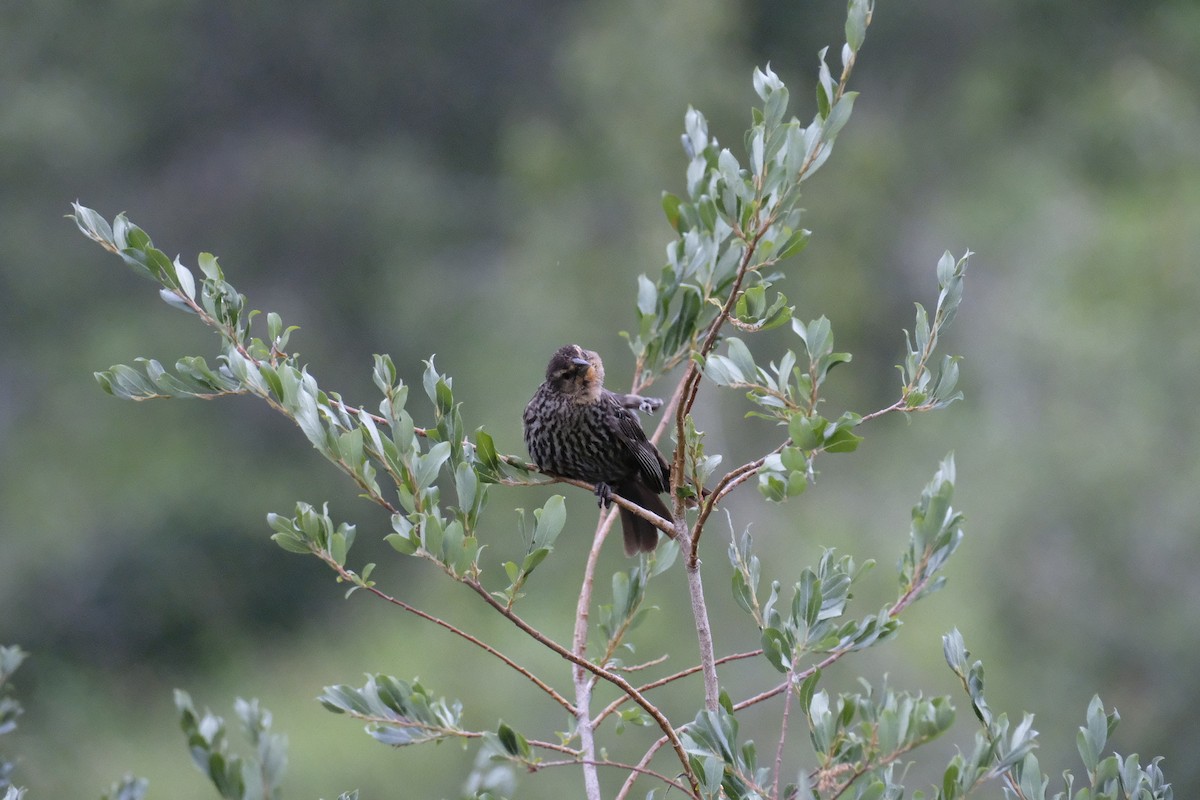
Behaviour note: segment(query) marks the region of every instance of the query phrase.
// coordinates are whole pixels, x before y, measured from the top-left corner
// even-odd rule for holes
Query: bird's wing
[[[616,421],[619,438],[636,459],[639,471],[648,486],[658,492],[668,491],[669,485],[669,468],[659,451],[647,438],[636,415],[628,409],[618,406],[612,411]]]

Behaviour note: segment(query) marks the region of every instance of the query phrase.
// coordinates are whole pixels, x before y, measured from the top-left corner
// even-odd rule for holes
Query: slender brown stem
[[[430,614],[403,601],[375,587],[362,584],[351,572],[323,552],[314,553],[336,571],[343,580],[360,586],[376,597],[443,628],[476,646],[498,659],[529,680],[572,715],[576,714],[576,708],[560,694],[532,673],[492,646],[443,619]]]
[[[675,419],[677,447],[674,460],[677,477],[673,475],[673,482],[683,481],[684,465],[685,421],[692,410],[699,388],[701,373],[698,365],[715,347],[721,329],[730,316],[745,277],[749,270],[759,241],[769,227],[772,220],[768,219],[754,236],[744,241],[744,251],[728,296],[720,311],[710,324],[702,343],[690,361],[683,377],[679,403],[675,410]],[[694,530],[686,555],[688,567],[694,567],[698,562],[698,535]],[[682,499],[676,496],[676,516],[682,512]]]
[[[626,800],[639,773],[645,770],[646,765],[650,763],[654,756],[668,741],[667,737],[663,736],[658,739],[648,750],[639,761],[637,765],[637,771],[631,771],[614,800]]]
[[[766,455],[755,460],[742,465],[724,475],[702,504],[698,518],[692,529],[693,550],[698,546],[698,540],[709,517],[721,500],[736,487],[753,476],[766,460]],[[788,442],[786,441],[773,449],[769,455],[781,452]]]
[[[463,730],[430,724],[409,718],[399,718],[359,712],[351,709],[344,712],[350,718],[373,725],[401,727],[425,731],[431,734],[431,738],[445,738],[478,739],[484,736],[483,732]]]
[[[563,766],[570,766],[581,765],[595,767],[615,767],[630,772],[632,777],[641,774],[656,778],[670,786],[685,792],[689,791],[687,786],[659,772],[647,768],[642,765],[636,765],[608,760],[568,759],[563,760],[542,762],[530,766],[531,771],[537,771],[544,768]]]
[[[614,667],[614,671],[618,671],[626,674],[640,671],[654,667],[667,661],[669,656],[665,653],[649,661],[633,665],[623,666],[618,669]]]
[[[771,796],[779,799],[779,784],[782,768],[784,748],[787,737],[788,722],[791,702],[792,692],[788,691],[785,695],[784,706],[781,719],[781,728],[776,753],[774,769],[774,781]],[[793,678],[793,672],[794,664],[789,669],[787,677],[789,685]]]
[[[627,694],[652,717],[669,740],[695,796],[700,794],[699,782],[691,767],[682,743],[670,722],[660,709],[646,699],[636,688],[620,675],[577,655],[556,641],[548,637],[494,597],[480,584],[472,578],[464,578],[463,582],[472,589],[488,604],[533,639],[568,661],[590,672],[599,678],[612,684]]]
[[[675,528],[673,524],[654,513],[614,493],[610,495],[612,503],[631,512],[652,524],[670,536],[675,537]],[[594,484],[579,480],[554,476],[556,482],[565,483],[594,492]]]
[[[643,693],[702,671],[703,665],[697,665],[639,686],[638,690]],[[593,726],[597,726],[631,698],[627,696],[621,696],[613,701],[600,712],[593,721]],[[755,657],[760,655],[764,652],[760,649],[732,654],[716,659],[714,663],[718,665],[737,660]]]

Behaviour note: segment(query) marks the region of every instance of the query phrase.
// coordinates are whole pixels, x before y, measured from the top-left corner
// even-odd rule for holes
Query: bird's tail
[[[621,507],[620,512],[624,542],[624,549],[627,556],[633,556],[641,552],[651,552],[655,550],[658,542],[659,529],[643,518]],[[673,520],[671,514],[658,494],[640,482],[631,482],[613,487],[616,493],[669,521]]]

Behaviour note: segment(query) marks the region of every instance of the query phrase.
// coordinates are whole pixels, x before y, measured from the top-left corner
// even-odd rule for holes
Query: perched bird
[[[662,402],[634,395],[618,395],[603,388],[604,368],[598,355],[574,344],[558,348],[548,363],[546,377],[526,407],[523,415],[524,439],[529,453],[543,473],[595,483],[595,492],[601,506],[608,506],[614,493],[670,521],[670,513],[658,494],[669,490],[670,470],[664,458],[647,438],[634,409],[653,411]],[[620,512],[626,555],[655,550],[658,540],[658,529],[648,521],[623,508]]]

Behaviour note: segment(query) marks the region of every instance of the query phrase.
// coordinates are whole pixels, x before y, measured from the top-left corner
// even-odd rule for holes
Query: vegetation
[[[778,578],[766,586],[748,527],[728,546],[734,599],[759,633],[761,648],[716,655],[699,548],[713,514],[734,489],[754,477],[767,501],[786,502],[814,482],[818,457],[857,450],[860,426],[885,415],[941,409],[959,398],[957,358],[934,359],[940,336],[959,308],[966,260],[944,255],[937,267],[939,297],[932,319],[919,303],[895,402],[870,413],[845,412],[831,421],[820,414],[828,372],[852,356],[835,351],[828,318],[802,322],[773,287],[785,262],[804,248],[810,232],[801,227],[800,187],[827,159],[857,96],[846,89],[872,13],[866,0],[850,2],[837,81],[822,52],[817,84],[818,112],[809,125],[787,118],[788,90],[770,69],[755,71],[755,88],[762,102],[745,137],[746,165],[709,135],[705,117],[693,109],[686,117],[687,197],[665,196],[664,208],[677,236],[660,277],[638,281],[639,328],[629,339],[635,358],[634,391],[642,392],[677,368],[680,373],[655,437],[672,429],[676,445],[672,474],[675,522],[660,521],[671,542],[612,577],[613,602],[593,608],[597,561],[617,512],[603,513],[584,569],[570,644],[557,640],[523,616],[523,600],[538,587],[533,571],[550,559],[567,517],[562,495],[553,496],[524,523],[522,558],[501,562],[509,585],[492,581],[480,522],[490,487],[545,483],[520,457],[501,454],[482,427],[468,433],[449,378],[428,361],[422,383],[434,416],[420,427],[407,409],[408,391],[389,356],[376,356],[373,380],[383,396],[376,413],[321,387],[288,347],[293,332],[274,311],[266,316],[266,337],[252,335],[255,316],[210,254],[200,255],[201,281],[177,259],[171,260],[121,214],[111,223],[78,203],[73,218],[84,233],[160,286],[161,299],[216,330],[222,345],[215,368],[202,357],[182,357],[171,372],[151,358],[96,373],[105,391],[130,400],[254,395],[294,422],[313,446],[391,518],[387,540],[399,554],[430,562],[523,634],[569,663],[574,693],[570,700],[553,687],[553,674],[540,675],[459,626],[447,610],[392,596],[370,579],[376,565],[349,566],[356,528],[302,501],[292,516],[268,515],[277,545],[288,551],[318,557],[354,592],[360,589],[465,640],[567,713],[565,730],[529,737],[503,721],[492,731],[469,726],[463,703],[432,694],[419,681],[370,675],[364,687],[328,686],[319,700],[329,709],[362,720],[377,741],[398,747],[452,740],[480,743],[478,767],[466,783],[471,797],[511,796],[517,767],[530,772],[576,765],[588,798],[602,797],[601,767],[622,775],[618,797],[627,797],[638,779],[697,798],[900,797],[909,754],[947,731],[955,718],[951,700],[862,683],[861,691],[832,693],[821,684],[824,673],[849,656],[892,639],[908,606],[944,585],[940,571],[962,540],[962,516],[952,508],[954,459],[946,457],[914,508],[907,550],[900,559],[898,597],[860,619],[847,618],[852,585],[871,565],[828,551],[794,578],[789,601]],[[932,797],[963,798],[988,780],[1002,780],[1018,798],[1045,798],[1049,782],[1032,753],[1036,738],[1030,716],[1011,729],[1006,715],[993,715],[983,697],[982,666],[970,660],[957,630],[944,636],[945,658],[967,692],[982,727],[972,751],[953,757]],[[176,702],[192,757],[223,798],[281,797],[287,741],[271,732],[272,716],[255,701],[238,701],[236,710],[255,750],[246,760],[229,751],[223,721],[177,691]],[[724,455],[707,453],[693,415],[704,381],[744,393],[755,417],[774,422],[782,437],[769,452],[724,472]],[[638,656],[637,630],[649,611],[651,581],[672,567],[681,554],[699,649],[698,666],[655,676],[671,653]],[[1076,792],[1068,772],[1064,798],[1172,797],[1156,765],[1142,769],[1136,756],[1100,758],[1117,716],[1106,716],[1097,698],[1079,738],[1088,784]],[[777,740],[761,766],[754,741],[741,734],[738,713],[767,701],[780,705]],[[765,690],[722,684],[718,666],[751,658],[783,675],[783,681]],[[790,324],[799,344],[762,367],[742,337]],[[607,719],[616,735],[632,724],[650,731],[636,764],[609,757]],[[797,766],[786,762],[792,713],[802,718],[814,751]],[[689,722],[674,721],[665,709],[703,697]],[[146,783],[126,778],[108,796],[143,797]],[[7,647],[2,677],[16,669],[24,654]],[[702,676],[703,692],[683,689],[695,672]],[[615,696],[596,712],[599,687]],[[455,505],[442,503],[442,490],[453,484]],[[14,719],[20,708],[6,700],[5,718]]]
[[[543,501],[545,494],[560,488],[529,488],[542,482],[508,446],[492,415],[503,416],[504,403],[493,403],[492,385],[485,370],[486,403],[472,402],[470,381],[477,373],[457,366],[458,387],[429,360],[410,380],[409,355],[393,360],[380,357],[372,374],[390,409],[366,410],[343,403],[339,394],[320,390],[304,365],[335,350],[323,341],[309,343],[315,349],[303,363],[288,344],[292,334],[279,315],[267,314],[265,332],[255,324],[240,293],[228,284],[214,258],[201,257],[197,276],[155,249],[143,232],[120,217],[111,224],[80,206],[75,213],[81,227],[159,282],[169,303],[199,312],[223,336],[220,357],[211,367],[201,359],[183,358],[168,372],[152,359],[102,374],[101,382],[114,393],[125,396],[255,394],[299,424],[309,442],[351,476],[354,490],[376,501],[393,521],[387,544],[414,558],[403,559],[371,547],[367,536],[354,543],[355,521],[335,521],[327,510],[348,505],[334,490],[319,484],[298,489],[308,496],[332,497],[332,504],[303,505],[271,519],[278,544],[320,556],[359,597],[380,595],[380,585],[388,588],[388,598],[416,612],[431,614],[480,643],[488,641],[506,653],[498,662],[479,654],[471,655],[503,674],[515,663],[528,679],[530,693],[547,696],[553,721],[512,700],[514,692],[469,692],[445,686],[457,677],[421,662],[401,679],[373,672],[364,685],[330,687],[323,696],[326,705],[362,717],[365,709],[384,712],[366,719],[377,738],[463,740],[486,757],[468,780],[467,793],[507,792],[515,769],[537,769],[541,774],[525,779],[532,788],[578,786],[580,775],[605,787],[625,785],[609,761],[635,768],[649,747],[639,740],[654,735],[654,761],[644,768],[663,777],[637,772],[637,790],[647,791],[671,780],[687,791],[711,791],[719,782],[728,795],[756,791],[763,796],[787,794],[789,783],[821,792],[888,791],[889,783],[922,786],[898,767],[912,760],[920,766],[937,759],[927,742],[948,723],[949,699],[896,689],[873,675],[881,662],[870,660],[875,653],[896,654],[895,622],[901,613],[911,620],[910,603],[941,584],[946,559],[958,544],[958,517],[947,509],[955,481],[953,460],[945,460],[918,503],[906,556],[901,558],[899,593],[876,603],[859,551],[895,553],[895,549],[869,549],[823,525],[817,541],[794,538],[796,495],[811,486],[819,462],[822,474],[821,491],[806,494],[801,519],[816,519],[821,503],[837,497],[846,474],[836,454],[856,449],[861,441],[888,441],[910,470],[925,461],[886,423],[912,410],[941,407],[954,398],[958,363],[941,359],[936,341],[958,305],[964,259],[944,258],[937,269],[942,294],[931,318],[921,312],[901,358],[902,391],[875,404],[861,398],[878,396],[879,380],[862,375],[877,372],[879,345],[869,344],[876,322],[851,328],[838,342],[849,340],[858,356],[854,371],[838,368],[838,381],[826,381],[831,367],[846,360],[834,350],[828,319],[846,319],[837,304],[869,298],[850,276],[824,270],[809,270],[799,302],[788,276],[795,271],[795,259],[784,260],[809,241],[792,214],[798,197],[788,197],[785,169],[775,175],[778,185],[768,188],[770,167],[779,165],[766,154],[801,152],[805,162],[812,151],[790,145],[805,144],[801,129],[816,137],[823,158],[851,107],[842,82],[830,74],[818,99],[816,117],[810,126],[774,118],[771,103],[786,108],[786,89],[769,69],[755,75],[762,105],[752,123],[761,134],[761,164],[755,157],[756,138],[753,131],[736,156],[723,154],[698,114],[689,115],[685,138],[700,181],[688,180],[678,198],[668,197],[664,207],[677,237],[668,253],[668,268],[637,283],[635,327],[630,333],[635,388],[675,398],[674,413],[663,415],[661,429],[680,441],[677,500],[697,503],[676,539],[684,544],[674,565],[669,547],[655,561],[621,566],[614,578],[611,604],[596,594],[585,658],[600,673],[574,661],[570,691],[555,687],[566,677],[552,643],[578,658],[576,637],[564,636],[554,620],[563,595],[574,597],[580,581],[568,564],[585,563],[587,571],[601,569],[604,551],[597,547],[581,554],[577,545],[586,536],[556,538],[556,534],[581,518],[586,493],[572,489]],[[945,655],[982,723],[978,747],[962,744],[963,755],[935,778],[944,793],[990,777],[1008,782],[1009,790],[1033,797],[1044,784],[1040,769],[1021,745],[1033,740],[1028,722],[1010,726],[983,701],[981,672],[966,655],[959,639],[952,634],[945,640]],[[212,713],[197,711],[184,695],[176,698],[194,756],[227,797],[281,788],[281,740],[271,732],[272,718],[253,702],[239,702],[236,709],[254,744],[255,754],[240,761],[226,744],[223,723]],[[212,496],[227,498],[238,507],[279,507],[272,491],[248,490],[237,500],[230,487],[243,485],[233,474],[198,485],[173,471],[131,482],[127,469],[113,469],[114,501],[137,509],[126,486],[166,507],[186,495],[171,483],[205,495],[200,516],[192,506],[181,518],[203,516],[214,529],[229,525],[241,512],[211,508]],[[1078,743],[1088,776],[1066,792],[1078,794],[1084,782],[1092,794],[1140,787],[1167,797],[1155,764],[1142,769],[1137,758],[1102,757],[1115,719],[1093,701]],[[120,568],[106,572],[104,559],[84,560],[101,584],[136,589],[134,581],[113,580],[113,576],[161,574],[165,582],[177,582],[184,605],[198,605],[205,593],[190,588],[185,572],[169,569],[138,569],[132,558],[159,557],[140,540],[110,534],[102,540]],[[689,612],[700,635],[698,669],[705,681],[683,675],[640,693],[647,704],[624,702],[596,721],[625,691],[677,675],[677,665],[654,664],[655,653],[669,653],[677,660],[687,639],[663,639],[664,627],[679,629]],[[246,549],[215,551],[198,538],[196,550],[224,570],[243,565],[240,586],[260,585],[278,601],[288,596],[252,561]],[[497,494],[523,505],[536,495],[537,511],[523,523],[526,546],[514,546],[506,524],[493,513],[483,516],[489,494],[494,506]],[[1029,588],[1011,598],[1005,624],[1019,625],[1016,610],[1036,598],[1046,579],[1035,568],[1015,581]],[[731,490],[753,481],[770,502],[789,502],[791,523],[779,525],[780,516],[747,504],[748,492]],[[170,424],[181,438],[212,422],[209,411],[191,406]],[[215,648],[169,650],[191,669],[203,659],[238,649],[232,637]],[[714,409],[736,408],[759,416],[729,428],[746,434],[731,443]],[[1004,625],[981,627],[964,620],[964,627],[981,648],[1004,633]],[[138,514],[120,514],[121,523],[152,531],[184,528],[177,523],[139,519]],[[446,289],[425,286],[417,279],[402,285],[413,296],[430,297],[429,308],[446,307],[437,300]],[[529,643],[550,653],[549,660],[511,639],[513,618],[528,622]],[[338,321],[360,336],[374,325],[357,307]],[[387,659],[402,668],[430,645],[415,641]],[[364,393],[351,377],[323,367],[329,385],[347,385],[346,397]],[[814,544],[831,544],[857,557],[816,552],[808,569],[798,569]],[[711,523],[727,521],[732,534],[727,565],[719,556],[725,546],[712,537],[725,534]],[[134,779],[112,787],[112,796],[137,796],[145,787]],[[867,686],[845,685],[847,665],[842,660],[859,664]],[[407,386],[425,388],[431,405],[402,402]],[[175,359],[181,342],[172,331],[154,340]],[[72,499],[59,496],[60,525],[71,530]],[[837,291],[830,307],[814,309],[823,282]],[[676,608],[673,579],[686,580],[689,604]],[[523,353],[550,349],[509,338],[504,349]],[[399,327],[394,317],[386,329],[435,328],[417,316]],[[579,715],[583,685],[602,699],[588,698],[594,715]],[[967,503],[979,525],[996,509]],[[428,563],[451,591],[430,590]],[[825,188],[818,204],[837,208],[839,193]],[[606,293],[627,296],[621,280],[606,278]],[[863,484],[879,486],[878,505],[887,505],[888,486],[864,477]],[[1118,346],[1135,351],[1147,332],[1139,331]],[[540,308],[551,330],[571,330],[554,324],[556,310]],[[597,274],[588,256],[580,254],[580,274]],[[779,670],[778,682],[762,686],[764,668]],[[815,752],[799,753],[806,725]],[[485,615],[469,610],[460,589],[476,600]],[[1014,449],[1029,424],[1010,427]],[[855,617],[848,617],[850,581],[856,590]],[[455,363],[452,344],[449,359],[438,342],[438,364]],[[462,712],[441,694],[462,696],[467,702]],[[1028,346],[1017,350],[1034,360],[1047,351]],[[829,407],[867,408],[876,410],[828,414]],[[277,485],[288,485],[287,468],[270,476]],[[1050,334],[1026,330],[1023,334],[1045,344]],[[93,464],[109,462],[75,452],[76,461]],[[688,247],[717,256],[688,260]],[[1064,508],[1050,507],[1058,521],[1073,519]],[[596,346],[585,321],[580,343]],[[733,604],[721,586],[726,579],[734,581]],[[1060,417],[1058,430],[1069,429],[1080,420]],[[820,163],[814,157],[807,173],[797,167],[795,175],[806,178]],[[1175,296],[1186,297],[1190,283],[1175,284]],[[1134,447],[1125,452],[1137,464],[1145,453]],[[1117,619],[1106,626],[1115,631],[1133,629]],[[6,571],[18,570],[23,562],[6,557]],[[501,680],[471,671],[488,687]],[[354,520],[377,528],[379,520],[368,515]],[[1133,390],[1130,385],[1109,385],[1118,396]],[[500,629],[483,620],[488,613],[506,624]],[[53,550],[60,539],[52,533],[42,547]],[[36,641],[31,648],[39,660],[47,648]],[[523,308],[491,300],[487,308]],[[808,249],[805,264],[823,265]],[[1167,326],[1172,319],[1169,305],[1159,319]],[[474,427],[479,423],[497,434],[493,439]],[[52,602],[62,603],[71,593],[58,591]],[[717,630],[711,648],[702,631]],[[64,427],[76,424],[72,415],[61,414]],[[8,483],[15,492],[29,485],[19,480]],[[561,277],[545,277],[551,293]],[[377,617],[365,617],[367,625],[379,631]],[[87,514],[94,519],[105,513],[96,505]],[[205,560],[185,558],[177,563],[203,565]],[[914,738],[905,739],[891,727],[896,724]],[[755,539],[743,534],[753,518]],[[218,447],[229,466],[233,451]],[[868,214],[843,215],[846,219],[869,220]],[[597,592],[585,579],[583,596]],[[368,280],[367,274],[345,275],[350,280]],[[864,600],[873,612],[859,618]],[[464,636],[456,637],[470,648],[479,647]],[[371,292],[378,298],[390,295],[380,287]],[[1033,564],[1050,566],[1052,559],[1034,559]],[[547,733],[565,726],[562,739]],[[423,418],[419,426],[399,413]],[[1153,279],[1142,287],[1153,298]],[[27,636],[7,639],[30,646]],[[12,619],[27,618],[20,605]],[[561,722],[564,714],[576,720],[575,726]],[[138,427],[162,430],[157,421]],[[899,685],[911,684],[903,668]],[[131,442],[129,453],[147,452]],[[762,755],[745,743],[758,741]],[[702,563],[700,545],[706,547],[707,564]],[[554,262],[540,258],[529,260],[534,265]],[[89,693],[76,690],[76,704]],[[791,719],[790,734],[779,721]],[[399,626],[408,639],[410,624]],[[891,670],[893,654],[882,662]],[[461,419],[469,409],[470,427]],[[420,669],[424,680],[410,679]],[[792,301],[777,293],[786,288]],[[254,428],[238,422],[235,430]],[[319,607],[310,597],[299,601]],[[546,689],[566,700],[560,704]],[[894,719],[910,719],[907,728]],[[74,581],[85,592],[88,582]],[[778,607],[794,600],[787,612]],[[1019,511],[1004,509],[1008,519]],[[1071,579],[1059,569],[1058,580]],[[705,497],[699,486],[714,490]],[[690,271],[698,265],[712,272]],[[348,606],[362,615],[362,605]],[[1032,499],[1031,507],[1048,508]],[[951,575],[951,586],[963,583]],[[645,671],[627,672],[645,664]],[[498,717],[507,721],[487,726]],[[1047,671],[1040,657],[1037,668]]]

